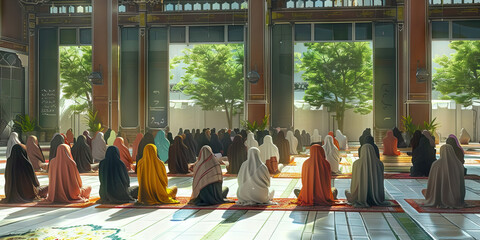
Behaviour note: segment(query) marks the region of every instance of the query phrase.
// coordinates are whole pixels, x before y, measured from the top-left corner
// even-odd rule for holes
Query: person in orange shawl
[[[386,134],[386,136],[383,140],[383,146],[384,150],[383,155],[392,156],[398,156],[402,153],[397,149],[397,145],[398,141],[396,137],[394,135],[392,130],[388,130]]]
[[[49,170],[48,174],[49,182],[48,195],[47,200],[50,202],[76,203],[87,202],[89,198],[91,190],[90,186],[83,187],[81,179],[75,162],[71,154],[70,147],[64,143],[58,146],[56,153],[56,157],[51,160],[49,164]]]
[[[314,144],[310,149],[310,158],[305,161],[302,167],[302,190],[295,189],[294,192],[297,197],[296,203],[299,205],[333,205],[338,191],[334,188],[331,187],[331,174],[330,165],[326,159],[324,150],[320,145]]]
[[[335,137],[333,131],[331,131],[327,134],[331,136],[332,136],[334,143],[334,144],[337,148],[338,149],[340,150],[340,146],[338,141]]]
[[[117,137],[114,142],[113,145],[117,147],[119,150],[120,154],[120,158],[121,160],[125,165],[127,169],[127,171],[129,171],[133,169],[133,159],[128,149],[125,145],[124,143],[124,139],[121,137]]]
[[[66,135],[66,140],[70,145],[74,144],[75,141],[73,133],[71,128],[69,129],[68,129],[65,135]]]
[[[153,144],[149,144],[144,147],[143,156],[137,166],[137,173],[139,186],[138,193],[138,202],[147,205],[175,203],[179,203],[179,201],[175,200],[177,191],[177,187],[168,188],[168,180],[165,166],[161,160],[157,157],[157,147]]]

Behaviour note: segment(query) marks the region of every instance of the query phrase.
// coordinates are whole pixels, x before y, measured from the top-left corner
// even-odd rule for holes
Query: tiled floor
[[[94,206],[81,209],[29,208],[0,208],[0,235],[11,233],[20,233],[41,227],[92,224],[121,229],[119,236],[128,239],[257,239],[261,240],[270,239],[396,239],[480,239],[480,212],[476,214],[433,214],[419,213],[403,199],[410,198],[422,198],[420,190],[426,187],[427,180],[419,179],[385,179],[386,194],[388,198],[397,200],[406,213],[337,212],[267,211],[247,211],[164,209],[99,209]],[[275,197],[294,197],[292,190],[301,187],[301,180],[293,179],[271,178],[271,188],[275,190]],[[178,196],[190,196],[192,178],[173,177],[169,179],[169,186],[179,186]],[[480,181],[466,180],[467,192],[466,199],[480,199]],[[351,179],[334,179],[332,183],[339,191],[339,198],[345,198],[344,190],[349,188]],[[83,184],[93,186],[92,195],[98,196],[99,182],[96,176],[82,176]],[[229,196],[236,197],[237,182],[236,178],[224,178],[224,185],[230,188]],[[480,174],[480,165],[467,165],[470,174]],[[298,159],[298,166],[287,167],[284,171],[300,171],[303,159]],[[4,177],[0,175],[0,194],[4,194]],[[48,184],[48,176],[37,176],[42,184]],[[137,184],[137,178],[131,178],[132,186]],[[0,171],[4,171],[5,163],[0,165]],[[0,154],[4,154],[4,149],[0,148]]]

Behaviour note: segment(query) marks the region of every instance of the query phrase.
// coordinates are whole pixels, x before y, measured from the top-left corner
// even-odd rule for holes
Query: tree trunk
[[[344,128],[343,129],[344,124],[344,111],[346,110],[339,109],[336,113],[336,114],[338,129],[340,129],[342,132],[343,134]]]

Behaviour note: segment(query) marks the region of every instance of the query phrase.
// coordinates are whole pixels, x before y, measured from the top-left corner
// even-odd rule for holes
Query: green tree
[[[92,48],[89,46],[69,46],[69,47],[60,47],[60,80],[64,98],[75,100],[78,104],[71,105],[68,109],[76,113],[86,112],[87,109],[92,109],[92,86],[88,79],[89,74],[91,73],[92,57]]]
[[[435,68],[436,72],[433,76],[433,80],[434,88],[443,94],[442,99],[454,99],[458,104],[462,104],[468,106],[472,104],[472,100],[480,98],[480,41],[452,41],[449,46],[452,49],[456,51],[449,57],[445,55],[435,58],[433,61],[440,65],[440,68]]]
[[[327,107],[328,111],[336,113],[336,117],[339,129],[343,130],[344,114],[347,109],[354,109],[355,113],[368,114],[372,109],[372,105],[371,101],[373,92],[372,87],[372,51],[368,42],[326,42],[324,43],[305,43],[307,50],[302,57],[297,52],[296,57],[300,62],[297,66],[297,71],[305,71],[302,75],[303,79],[308,83],[304,98],[310,105],[318,107],[323,106]]]
[[[182,90],[185,94],[190,95],[203,110],[212,110],[218,107],[222,108],[225,112],[229,128],[232,128],[232,122],[233,116],[241,111],[242,107],[244,88],[243,66],[244,52],[243,44],[204,44],[197,45],[192,48],[187,48],[182,51],[185,55],[176,57],[172,61],[170,68],[173,69],[180,63],[184,63],[186,72],[181,78],[181,81],[174,87],[178,90]],[[172,80],[173,75],[169,76]]]

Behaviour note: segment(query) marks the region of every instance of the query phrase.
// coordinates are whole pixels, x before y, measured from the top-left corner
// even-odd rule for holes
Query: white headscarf
[[[259,147],[260,153],[260,158],[262,161],[264,163],[272,157],[276,157],[277,161],[280,161],[280,157],[278,147],[273,143],[272,138],[270,135],[266,135],[263,140],[263,144]]]
[[[238,199],[237,204],[241,205],[245,205],[268,204],[272,200],[274,191],[269,192],[270,182],[270,175],[267,167],[264,163],[260,158],[260,153],[259,148],[253,147],[248,150],[248,156],[246,161],[242,165],[239,171],[237,180],[238,182],[237,197]]]
[[[452,146],[447,143],[440,148],[440,158],[433,162],[429,175],[427,188],[425,194],[426,201],[424,205],[428,206],[446,208],[444,207],[453,208],[461,208],[465,206],[464,200],[466,192],[465,188],[464,169],[462,164],[458,159]]]
[[[339,151],[333,142],[333,137],[329,136],[328,134],[325,138],[323,148],[325,152],[326,159],[329,163],[331,168],[332,173],[339,173],[339,162],[341,161],[341,157]]]
[[[251,147],[255,147],[258,148],[258,143],[254,138],[254,134],[251,132],[249,132],[247,136],[247,140],[244,142],[246,143],[244,143],[247,148],[247,150],[251,148]]]
[[[18,133],[14,132],[11,132],[11,133],[8,140],[7,144],[6,157],[8,159],[10,157],[11,151],[14,145],[19,144],[21,144],[21,142],[18,136]]]
[[[106,149],[107,149],[105,141],[103,132],[98,132],[94,139],[92,141],[92,155],[94,160],[96,161],[100,161],[104,159],[105,157]]]
[[[340,150],[344,150],[348,149],[348,140],[345,134],[344,136],[340,130],[341,129],[337,129],[336,132],[336,136],[335,136],[339,144]]]
[[[286,138],[289,142],[290,148],[290,154],[298,154],[297,150],[298,140],[294,135],[292,131],[288,131],[286,137]]]
[[[319,135],[319,133],[318,129],[314,129],[313,133],[311,137],[311,143],[318,143],[322,141],[322,137],[323,136]]]
[[[467,130],[463,128],[462,127],[461,132],[459,139],[460,144],[464,144],[464,145],[468,144],[471,138],[467,131],[465,131]]]
[[[382,162],[378,158],[372,145],[365,143],[361,149],[361,157],[352,164],[352,177],[350,189],[345,191],[348,202],[356,207],[369,207],[370,204],[377,205],[385,205],[389,202],[385,202],[384,181],[384,167]]]

